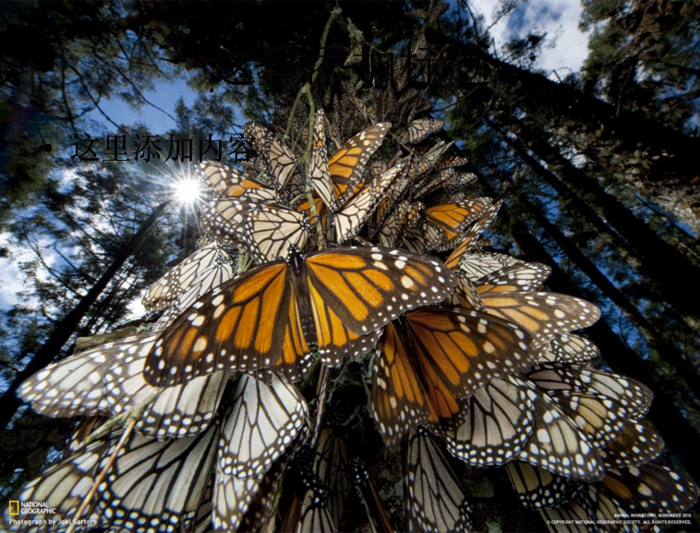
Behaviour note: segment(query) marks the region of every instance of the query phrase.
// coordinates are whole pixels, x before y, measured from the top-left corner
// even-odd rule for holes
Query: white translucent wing
[[[323,125],[324,115],[323,110],[318,110],[315,119],[313,145],[309,170],[309,176],[312,188],[321,199],[326,207],[332,211],[336,210],[335,197],[328,164],[328,156],[326,148],[326,139]]]
[[[406,502],[411,530],[431,532],[467,531],[461,527],[468,523],[468,509],[464,493],[454,473],[440,450],[425,430],[413,431],[409,432],[407,453]]]
[[[137,533],[166,532],[179,532],[188,529],[196,517],[211,476],[214,464],[219,424],[215,423],[197,437],[160,441],[134,434],[126,447],[119,452],[115,462],[98,492],[98,505],[101,521],[110,526]],[[107,454],[100,463],[101,470],[110,458]]]
[[[235,274],[234,266],[230,256],[227,253],[228,261],[218,261],[211,264],[209,268],[203,270],[199,273],[199,277],[193,280],[192,284],[184,291],[178,297],[159,319],[154,326],[154,330],[166,329],[179,315],[187,309],[201,297],[210,292],[223,283],[233,278]]]
[[[143,434],[161,438],[195,435],[204,429],[215,416],[229,374],[219,372],[191,380],[186,384],[164,389],[156,398],[146,405],[146,401],[156,395],[158,389],[147,384],[142,375],[145,358],[160,333],[147,333],[129,337],[97,347],[49,366],[24,382],[17,393],[21,398],[30,402],[35,411],[46,416],[59,417],[69,417],[79,415],[94,415],[119,416],[135,409],[144,408],[135,429]]]
[[[273,462],[283,454],[287,447],[296,437],[307,422],[308,408],[306,401],[294,385],[289,384],[285,378],[271,372],[269,385],[245,374],[241,377],[235,389],[232,411],[226,418],[222,431],[219,453],[220,469],[224,475],[245,478],[253,476],[258,477],[268,470]]]
[[[150,289],[142,301],[145,308],[150,311],[167,308],[192,286],[204,279],[214,276],[216,272],[231,272],[231,260],[228,255],[216,241],[204,246],[185,259],[159,279]]]
[[[354,236],[376,207],[378,202],[400,174],[403,172],[404,164],[400,162],[363,188],[346,203],[340,209],[334,216],[335,242],[341,243]]]

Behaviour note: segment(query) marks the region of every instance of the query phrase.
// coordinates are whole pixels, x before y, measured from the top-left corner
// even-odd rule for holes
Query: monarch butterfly
[[[407,130],[406,139],[408,143],[413,144],[419,143],[429,136],[443,129],[445,123],[441,120],[432,118],[425,118],[412,121],[409,125]]]
[[[284,476],[284,472],[294,449],[299,446],[291,446],[282,457],[278,459],[263,477],[259,488],[255,497],[250,503],[247,510],[241,519],[239,531],[254,531],[263,530],[263,526],[267,524],[274,526],[274,520],[271,516],[275,503],[275,499],[281,482]]]
[[[419,156],[415,149],[414,152],[417,156],[409,167],[408,173],[408,177],[416,182],[420,178],[435,169],[444,154],[454,143],[454,140],[447,143],[443,141],[439,141],[423,155]]]
[[[337,530],[327,506],[328,489],[321,484],[317,476],[309,470],[302,467],[302,471],[298,479],[298,484],[301,491],[296,489],[292,499],[284,513],[282,523],[278,530],[299,533],[336,532]]]
[[[310,231],[308,213],[303,213],[281,206],[256,202],[224,199],[217,199],[202,207],[201,222],[206,232],[219,242],[231,245],[244,245],[257,262],[261,263],[287,257],[293,249],[306,250]]]
[[[698,487],[689,479],[663,466],[649,463],[636,467],[623,468],[618,470],[610,469],[601,481],[579,486],[574,496],[559,513],[545,512],[545,516],[549,517],[575,512],[577,516],[584,514],[587,520],[606,521],[623,520],[631,513],[676,513],[684,511],[691,507],[698,498]],[[622,530],[631,531],[639,531],[635,528]]]
[[[313,146],[309,168],[309,177],[313,190],[320,198],[323,203],[329,210],[334,211],[337,209],[337,205],[328,162],[328,157],[326,149],[326,138],[323,126],[324,114],[322,110],[318,110],[315,117]]]
[[[172,305],[184,293],[196,285],[198,288],[194,290],[201,296],[212,288],[229,279],[234,275],[229,254],[217,242],[212,242],[203,246],[168,272],[152,285],[142,300],[144,307],[150,311],[164,309]]]
[[[354,236],[362,224],[372,213],[378,202],[385,194],[403,170],[404,163],[399,163],[378,174],[368,185],[361,182],[363,171],[369,158],[381,144],[386,133],[391,125],[390,123],[380,123],[361,132],[342,145],[340,149],[326,163],[325,136],[323,128],[323,113],[319,111],[316,116],[314,131],[314,139],[310,170],[311,184],[330,214],[332,220],[329,238],[334,242],[341,243]],[[306,201],[299,208],[308,209],[309,205]]]
[[[413,200],[420,199],[426,200],[428,196],[438,191],[448,188],[450,197],[460,190],[468,185],[468,180],[463,178],[454,168],[447,168],[427,175],[423,178],[418,180],[413,184],[412,196]]]
[[[518,460],[532,464],[532,465],[569,478],[590,481],[599,480],[603,474],[602,463],[596,449],[590,444],[586,435],[559,406],[556,401],[530,384],[532,388],[530,394],[533,404],[533,421],[534,429],[528,440],[516,456]]]
[[[486,275],[474,282],[464,275],[460,275],[457,289],[449,302],[450,305],[462,306],[469,309],[484,310],[486,307],[479,295],[487,292],[500,293],[518,291],[532,291],[540,288],[550,271],[547,266],[536,263],[527,263],[518,261],[509,266]]]
[[[409,431],[405,455],[405,468],[406,502],[408,522],[408,531],[439,532],[439,533],[451,531],[465,532],[471,530],[470,507],[458,480],[444,456],[427,432],[422,428]]]
[[[476,198],[471,200],[455,203],[442,204],[426,208],[424,212],[426,223],[442,230],[441,233],[443,234],[441,247],[449,247],[455,238],[466,230],[468,226],[477,220],[490,204],[490,199],[484,198]]]
[[[336,243],[344,242],[354,236],[376,207],[378,201],[396,180],[403,170],[403,162],[396,165],[366,184],[359,183],[365,163],[380,144],[390,124],[379,124],[362,132],[343,145],[326,166],[322,113],[316,116],[310,173],[312,187],[328,210],[328,215],[324,216],[328,233],[327,238]],[[204,206],[202,212],[202,225],[211,236],[221,242],[234,244],[243,243],[248,247],[256,261],[260,263],[288,257],[293,247],[304,250],[309,240],[311,209],[308,201],[302,203],[295,209],[245,198],[236,199],[227,198],[214,201],[212,206]],[[321,211],[322,205],[316,202],[316,211]]]
[[[417,217],[411,217],[411,203],[407,201],[403,201],[397,205],[381,226],[377,235],[379,245],[383,247],[393,248],[399,246],[399,242],[410,223],[414,220],[417,222]]]
[[[477,287],[478,294],[490,292],[536,291],[541,290],[543,284],[549,276],[551,272],[551,268],[546,265],[539,263],[531,263],[519,261],[517,263],[486,275],[474,282]]]
[[[387,325],[375,356],[372,386],[372,413],[387,446],[394,445],[410,426],[438,422],[440,418],[451,418],[459,409],[459,399],[469,396],[492,380],[513,372],[527,368],[532,364],[531,340],[524,330],[513,324],[485,314],[467,310],[435,307],[410,311],[400,320]]]
[[[304,255],[293,254],[289,262],[276,262],[257,267],[226,283],[198,301],[162,333],[146,360],[144,375],[147,382],[160,386],[169,386],[218,370],[255,370],[273,368],[288,373],[292,379],[297,379],[313,348],[318,347],[323,363],[338,365],[345,356],[360,353],[372,347],[381,327],[407,310],[443,300],[456,283],[454,275],[437,262],[424,257],[398,251],[375,248],[350,247]]]
[[[519,264],[519,260],[505,254],[495,253],[478,252],[466,254],[462,257],[458,269],[460,274],[473,281],[476,281],[488,275],[502,270],[511,266]]]
[[[613,441],[607,442],[605,446],[599,449],[599,453],[606,467],[613,468],[636,466],[652,461],[661,453],[664,445],[662,438],[654,429],[644,424],[625,421],[622,428]]]
[[[377,177],[351,196],[347,202],[341,204],[340,210],[332,215],[333,222],[331,240],[337,243],[341,243],[356,235],[361,226],[376,207],[378,202],[389,188],[393,185],[404,170],[404,162],[399,162],[384,173]]]
[[[144,359],[155,343],[159,333],[146,333],[129,337],[88,350],[47,367],[25,381],[18,390],[18,396],[31,404],[36,412],[47,416],[60,417],[101,414],[109,416],[119,416],[136,409],[144,409],[135,427],[141,434],[159,438],[193,436],[205,429],[214,418],[227,383],[228,373],[216,372],[161,391],[155,400],[143,407],[144,403],[158,391],[143,380]]]
[[[615,400],[628,410],[628,417],[634,420],[639,420],[646,414],[653,398],[653,393],[643,384],[631,378],[615,373],[575,364],[547,363],[536,365],[528,374],[528,379],[532,380],[539,388],[548,391],[574,390],[580,392],[594,392]]]
[[[572,484],[569,479],[518,461],[514,461],[506,464],[506,470],[511,483],[523,505],[528,508],[536,510],[557,507],[566,502],[571,494],[572,490]]]
[[[488,466],[501,465],[512,460],[525,444],[533,431],[534,422],[532,413],[534,409],[531,390],[521,379],[514,375],[509,375],[501,379],[495,379],[466,399],[455,421],[449,424],[445,432],[445,440],[449,453],[473,466]]]
[[[342,204],[362,187],[361,181],[364,168],[371,155],[378,149],[392,124],[387,122],[374,125],[357,134],[347,141],[329,158],[328,165],[331,178],[338,203]]]
[[[463,269],[462,264],[468,251],[472,248],[476,240],[487,227],[491,224],[502,204],[501,200],[495,202],[487,208],[479,219],[471,225],[445,262],[447,267],[454,270]],[[468,271],[464,271],[465,275],[471,279],[477,279],[489,272],[485,272],[475,277],[470,276]]]
[[[622,429],[623,422],[628,416],[626,408],[616,401],[601,394],[579,392],[570,390],[554,392],[550,395],[557,403],[558,407],[567,415],[586,436],[589,444],[596,448],[601,448],[614,439]]]
[[[217,162],[208,161],[197,164],[198,169],[197,176],[200,181],[217,195],[223,198],[234,198],[273,203],[277,202],[277,195],[263,183],[255,179],[245,176],[235,169]]]
[[[233,394],[234,401],[229,413],[225,414],[218,451],[214,486],[213,521],[216,529],[237,529],[253,501],[261,491],[263,482],[262,476],[272,468],[273,462],[280,459],[308,423],[308,407],[300,392],[283,378],[272,374],[270,384],[265,384],[248,375],[242,375]],[[270,478],[267,483],[274,483]]]
[[[272,373],[269,385],[245,374],[241,376],[233,393],[233,406],[231,414],[227,416],[222,428],[222,434],[226,437],[219,449],[218,458],[223,476],[233,476],[241,478],[258,477],[270,468],[271,464],[282,455],[287,446],[308,422],[308,406],[298,390],[282,378]]]
[[[638,466],[634,466],[608,470],[605,476],[598,485],[598,489],[617,499],[625,510],[629,512],[662,513],[669,513],[685,511],[691,507],[698,498],[699,490],[697,485],[688,478],[673,471],[666,467],[652,463],[648,463]]]
[[[571,334],[559,334],[552,337],[549,342],[547,349],[544,353],[540,352],[542,362],[583,363],[599,357],[600,352],[596,345],[585,338]]]
[[[476,180],[476,176],[471,173],[458,171],[454,168],[446,168],[429,175],[430,179],[424,180],[421,184],[414,187],[414,197],[420,197],[427,203],[431,205],[454,202],[458,202],[466,200],[470,197],[466,191],[467,186]]]
[[[555,334],[567,333],[571,331],[589,326],[596,322],[600,316],[600,310],[595,306],[584,300],[570,296],[555,293],[522,291],[500,292],[503,286],[490,288],[481,291],[477,285],[476,290],[486,312],[493,315],[518,324],[530,333],[535,340],[535,345],[539,346],[546,342]]]
[[[274,136],[269,130],[257,124],[251,122],[244,125],[244,133],[252,145],[254,150],[262,157],[266,165],[268,174],[271,178],[280,200],[280,192],[289,186],[295,196],[303,191],[303,184],[296,182],[291,178],[299,176],[297,159],[288,147]]]
[[[98,485],[96,494],[82,518],[92,521],[99,527],[124,529],[140,533],[157,531],[174,532],[189,528],[194,519],[211,475],[215,454],[220,418],[199,436],[159,442],[135,433],[119,452],[103,483]],[[43,501],[57,510],[57,515],[64,519],[72,518],[92,487],[98,473],[104,469],[112,453],[116,450],[118,433],[96,442],[51,468],[24,486],[16,496],[22,501]],[[5,516],[9,531],[27,531],[23,526],[13,526]],[[144,505],[144,495],[148,496],[148,505]]]

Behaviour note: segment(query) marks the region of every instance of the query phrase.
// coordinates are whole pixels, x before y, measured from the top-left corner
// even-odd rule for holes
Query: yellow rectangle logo
[[[9,515],[11,516],[15,516],[19,515],[20,505],[19,501],[14,500],[16,501],[9,501]]]

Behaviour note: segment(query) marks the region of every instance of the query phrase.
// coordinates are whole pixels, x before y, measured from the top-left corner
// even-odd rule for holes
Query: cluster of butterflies
[[[322,111],[309,119],[307,159],[302,159],[264,127],[249,123],[244,130],[259,156],[242,171],[207,161],[196,169],[208,195],[200,201],[201,225],[210,239],[156,283],[143,300],[148,311],[163,311],[153,330],[94,348],[49,366],[22,384],[19,395],[46,416],[101,416],[131,423],[133,434],[110,421],[85,443],[75,438],[69,456],[23,487],[14,499],[44,501],[62,518],[82,517],[112,531],[335,531],[358,527],[352,505],[364,507],[370,531],[469,531],[473,525],[468,493],[452,466],[503,467],[524,506],[541,511],[547,520],[586,520],[565,526],[574,531],[620,530],[594,522],[633,512],[678,512],[692,506],[699,492],[691,480],[651,461],[661,453],[662,438],[642,421],[653,397],[645,385],[588,364],[600,354],[591,342],[570,332],[594,324],[601,312],[585,300],[542,290],[551,269],[504,255],[479,251],[476,241],[497,214],[500,203],[463,192],[472,175],[457,170],[466,160],[446,155],[449,143],[428,146],[422,141],[444,127],[435,119],[416,120],[397,141],[409,155],[390,154],[384,141],[391,124],[379,122],[351,138],[328,156]],[[324,400],[341,394],[343,374],[350,365],[361,365],[374,429],[389,450],[400,450],[404,488],[399,523],[364,466],[374,456],[350,437],[354,415],[340,420],[324,410]],[[8,524],[9,531],[46,531],[39,527]]]

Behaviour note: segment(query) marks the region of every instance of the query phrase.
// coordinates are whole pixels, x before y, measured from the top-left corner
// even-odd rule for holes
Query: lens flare
[[[199,183],[195,180],[191,179],[182,179],[174,184],[174,196],[177,201],[183,204],[192,203],[199,198],[201,191]]]

